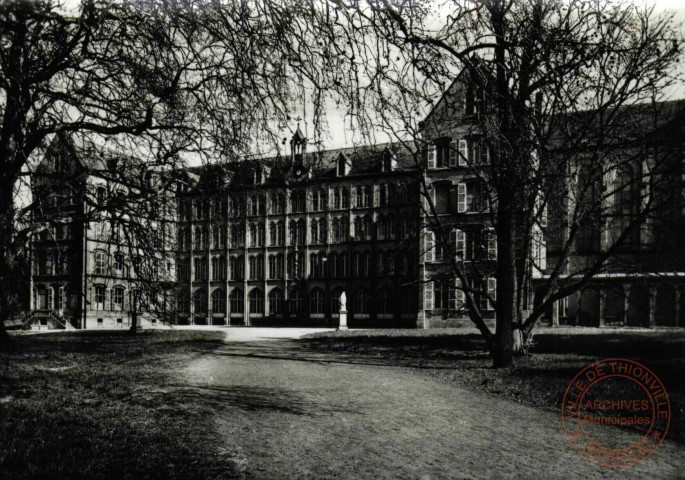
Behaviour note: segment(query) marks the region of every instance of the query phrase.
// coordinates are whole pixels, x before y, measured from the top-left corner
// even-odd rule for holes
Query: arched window
[[[188,248],[185,242],[185,228],[179,228],[177,231],[177,238],[178,250],[180,251],[184,251]]]
[[[341,207],[341,193],[339,188],[336,188],[333,193],[334,201],[333,201],[335,210],[336,209],[340,209]]]
[[[262,290],[258,288],[253,288],[249,293],[249,310],[251,314],[264,314],[264,300]]]
[[[356,207],[365,207],[366,205],[364,202],[365,198],[363,194],[363,189],[365,188],[361,186],[357,186],[359,187],[356,187]]]
[[[343,187],[341,190],[341,208],[345,209],[349,208],[349,192],[347,188]]]
[[[310,267],[309,271],[310,277],[314,278],[318,278],[322,276],[322,266],[321,255],[313,252],[310,256]]]
[[[244,276],[244,256],[231,256],[229,260],[230,272],[230,280],[243,280]]]
[[[327,221],[324,217],[324,219],[320,219],[318,223],[319,228],[319,232],[318,236],[320,244],[321,243],[326,243],[327,239]]]
[[[360,240],[364,237],[363,228],[362,218],[358,216],[358,217],[355,218],[354,223],[354,236],[355,240]]]
[[[256,246],[257,237],[256,224],[252,223],[249,226],[249,246],[253,247]]]
[[[379,186],[379,206],[385,206],[387,203],[387,187],[384,183]]]
[[[313,211],[320,211],[326,208],[326,192],[322,190],[318,190],[312,193],[312,207]]]
[[[334,278],[338,277],[338,266],[337,262],[338,260],[337,255],[334,251],[328,255],[327,265],[328,263],[329,273],[329,277]]]
[[[362,266],[361,275],[365,277],[367,277],[371,275],[371,256],[370,252],[364,252],[362,259]]]
[[[180,313],[189,313],[189,303],[188,296],[186,292],[180,292],[177,298],[177,308]]]
[[[378,291],[377,298],[377,314],[388,314],[392,313],[392,309],[393,301],[392,295],[388,288],[382,288]]]
[[[226,306],[225,293],[223,289],[217,289],[212,292],[211,300],[212,304],[212,313],[219,313],[226,314]]]
[[[269,309],[270,313],[278,314],[283,312],[283,294],[281,290],[277,288],[273,288],[269,293],[268,299],[269,301]]]
[[[343,288],[338,287],[332,290],[330,299],[331,311],[332,314],[338,314],[341,307],[340,302],[340,297],[343,292]]]
[[[306,222],[303,218],[297,222],[297,240],[298,244],[305,244],[306,242]]]
[[[273,246],[277,245],[277,226],[276,222],[270,222],[269,227],[269,246]]]
[[[387,234],[387,225],[384,216],[379,216],[376,223],[377,235],[377,239],[379,240],[383,240],[386,238]]]
[[[337,272],[338,270],[338,275],[342,277],[347,277],[349,272],[348,262],[347,258],[347,254],[344,252],[339,255],[338,260],[338,265]]]
[[[377,259],[376,257],[377,262],[376,269],[376,274],[380,276],[384,274],[385,262],[385,256],[384,252],[380,251],[377,254]]]
[[[336,218],[332,220],[332,242],[337,243],[341,241],[341,235],[340,220]]]
[[[312,219],[311,222],[310,228],[311,232],[311,237],[310,242],[313,243],[319,243],[318,232],[318,223],[316,219]]]
[[[320,288],[314,288],[310,293],[310,313],[315,314],[319,314],[324,313],[324,291]]]
[[[303,296],[301,290],[297,288],[293,288],[290,292],[288,304],[289,304],[289,309],[290,313],[298,313],[302,312],[303,308]]]
[[[368,314],[368,294],[365,288],[359,288],[355,293],[353,297],[353,305],[352,312],[355,314]]]
[[[229,299],[230,305],[230,313],[236,313],[240,314],[244,313],[244,302],[243,293],[242,289],[238,288],[234,288],[230,293]]]
[[[296,256],[294,252],[292,252],[288,254],[287,259],[287,274],[288,278],[292,278],[295,277],[297,264],[297,260]]]
[[[199,289],[194,293],[193,298],[193,305],[195,313],[207,313],[207,295],[205,289]]]
[[[356,277],[360,275],[361,267],[361,253],[359,252],[355,252],[352,254],[351,269],[351,276]]]
[[[219,235],[220,228],[218,225],[214,225],[211,227],[212,235],[212,248],[216,249],[220,248]]]
[[[294,219],[289,222],[289,244],[291,245],[295,245],[298,243],[297,240],[297,235],[298,231],[297,227],[297,223]]]
[[[263,255],[253,255],[249,257],[249,280],[259,280],[263,279],[264,274]]]
[[[372,187],[367,185],[363,189],[363,202],[364,206],[368,207],[372,206]]]

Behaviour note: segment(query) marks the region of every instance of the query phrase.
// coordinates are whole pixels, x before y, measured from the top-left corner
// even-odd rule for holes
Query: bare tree
[[[16,0],[2,3],[0,14],[0,194],[0,344],[10,342],[3,325],[10,314],[9,289],[14,263],[31,238],[48,225],[24,217],[39,208],[32,202],[18,208],[13,193],[18,180],[36,174],[34,158],[46,150],[54,134],[105,138],[124,146],[135,142],[143,150],[136,153],[141,160],[154,161],[160,168],[174,165],[176,156],[184,151],[205,159],[221,157],[231,160],[251,151],[254,145],[275,144],[280,126],[287,121],[305,85],[318,91],[302,72],[319,70],[306,62],[315,62],[325,72],[325,57],[303,59],[299,28],[305,28],[307,6],[283,1],[246,2],[235,0],[208,3],[190,0],[175,2],[112,2],[105,0],[84,0],[78,7],[66,2]],[[94,140],[94,150],[103,148]]]
[[[674,67],[680,56],[681,38],[670,15],[656,15],[653,9],[618,2],[552,1],[458,0],[441,4],[383,0],[362,3],[333,0],[321,8],[321,34],[328,33],[336,55],[348,64],[349,77],[334,79],[344,86],[337,90],[348,102],[352,116],[360,126],[379,125],[414,148],[417,160],[424,167],[426,131],[439,125],[418,126],[419,113],[443,92],[443,132],[460,122],[484,137],[490,152],[491,169],[473,168],[474,174],[483,175],[490,189],[491,221],[496,234],[497,256],[493,269],[497,280],[496,297],[483,288],[469,286],[462,262],[450,260],[451,277],[460,279],[470,317],[490,344],[496,367],[510,366],[513,352],[530,339],[534,325],[553,302],[579,290],[601,272],[605,272],[622,247],[654,215],[663,213],[668,203],[656,200],[657,183],[665,181],[674,161],[653,155],[654,162],[629,178],[619,173],[651,144],[647,126],[655,127],[655,102],[674,81]],[[425,190],[426,228],[448,252],[455,253],[429,195]],[[642,197],[626,217],[615,198],[635,185],[650,185],[652,194],[637,188]],[[603,235],[592,255],[579,255],[577,237],[591,226]],[[484,322],[473,295],[486,296],[496,307],[496,330],[493,335]],[[476,107],[471,118],[463,122],[463,88],[452,80],[462,71]],[[553,238],[559,243],[544,266],[535,251]],[[535,302],[529,302],[529,286],[533,276],[541,287]],[[546,222],[548,213],[563,215],[564,222]],[[449,98],[453,94],[458,108],[450,109]]]

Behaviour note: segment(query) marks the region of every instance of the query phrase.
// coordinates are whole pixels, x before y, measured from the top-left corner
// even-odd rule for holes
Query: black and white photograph
[[[685,5],[676,0],[0,0],[0,476],[3,480],[462,479],[685,479]]]

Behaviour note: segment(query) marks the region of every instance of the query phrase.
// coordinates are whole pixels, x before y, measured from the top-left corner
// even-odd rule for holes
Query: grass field
[[[219,346],[225,336],[222,332],[156,331],[140,333],[134,337],[125,332],[87,332],[18,336],[16,350],[0,354],[0,476],[4,479],[92,479],[233,478],[234,474],[226,462],[219,462],[213,437],[212,411],[189,402],[185,404],[174,398],[174,387],[171,373],[196,357]]]
[[[611,357],[628,358],[642,363],[657,374],[666,387],[671,401],[672,419],[668,438],[685,443],[685,330],[673,330],[562,328],[540,328],[534,338],[534,347],[529,355],[517,357],[513,368],[502,370],[491,369],[492,360],[484,349],[484,342],[478,333],[472,329],[424,330],[350,330],[310,335],[304,341],[315,350],[345,352],[362,356],[382,357],[402,365],[421,368],[427,374],[474,389],[548,409],[560,409],[564,392],[572,378],[584,367],[594,361]]]

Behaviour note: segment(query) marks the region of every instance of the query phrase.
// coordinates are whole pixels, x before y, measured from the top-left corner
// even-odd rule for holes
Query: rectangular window
[[[459,161],[459,152],[458,148],[457,143],[455,140],[451,140],[449,144],[449,165],[450,167],[454,167],[458,165]]]
[[[102,251],[95,251],[95,275],[104,275],[106,267],[106,252]]]
[[[115,288],[113,292],[112,299],[112,310],[119,311],[123,310],[124,300],[124,288]]]
[[[459,166],[468,166],[469,152],[468,143],[466,139],[460,139],[459,142],[459,149],[458,147],[459,154],[459,158],[458,162]]]
[[[105,286],[95,286],[94,291],[94,310],[104,310],[105,302]]]
[[[496,301],[496,288],[497,282],[496,278],[492,277],[487,277],[487,290],[488,294],[493,301]],[[489,301],[487,301],[486,309],[490,310],[494,309],[494,305]]]
[[[436,145],[430,145],[428,146],[427,157],[427,168],[431,169],[436,167]]]
[[[458,213],[463,213],[467,211],[467,188],[465,183],[459,183],[457,186],[457,209]]]

